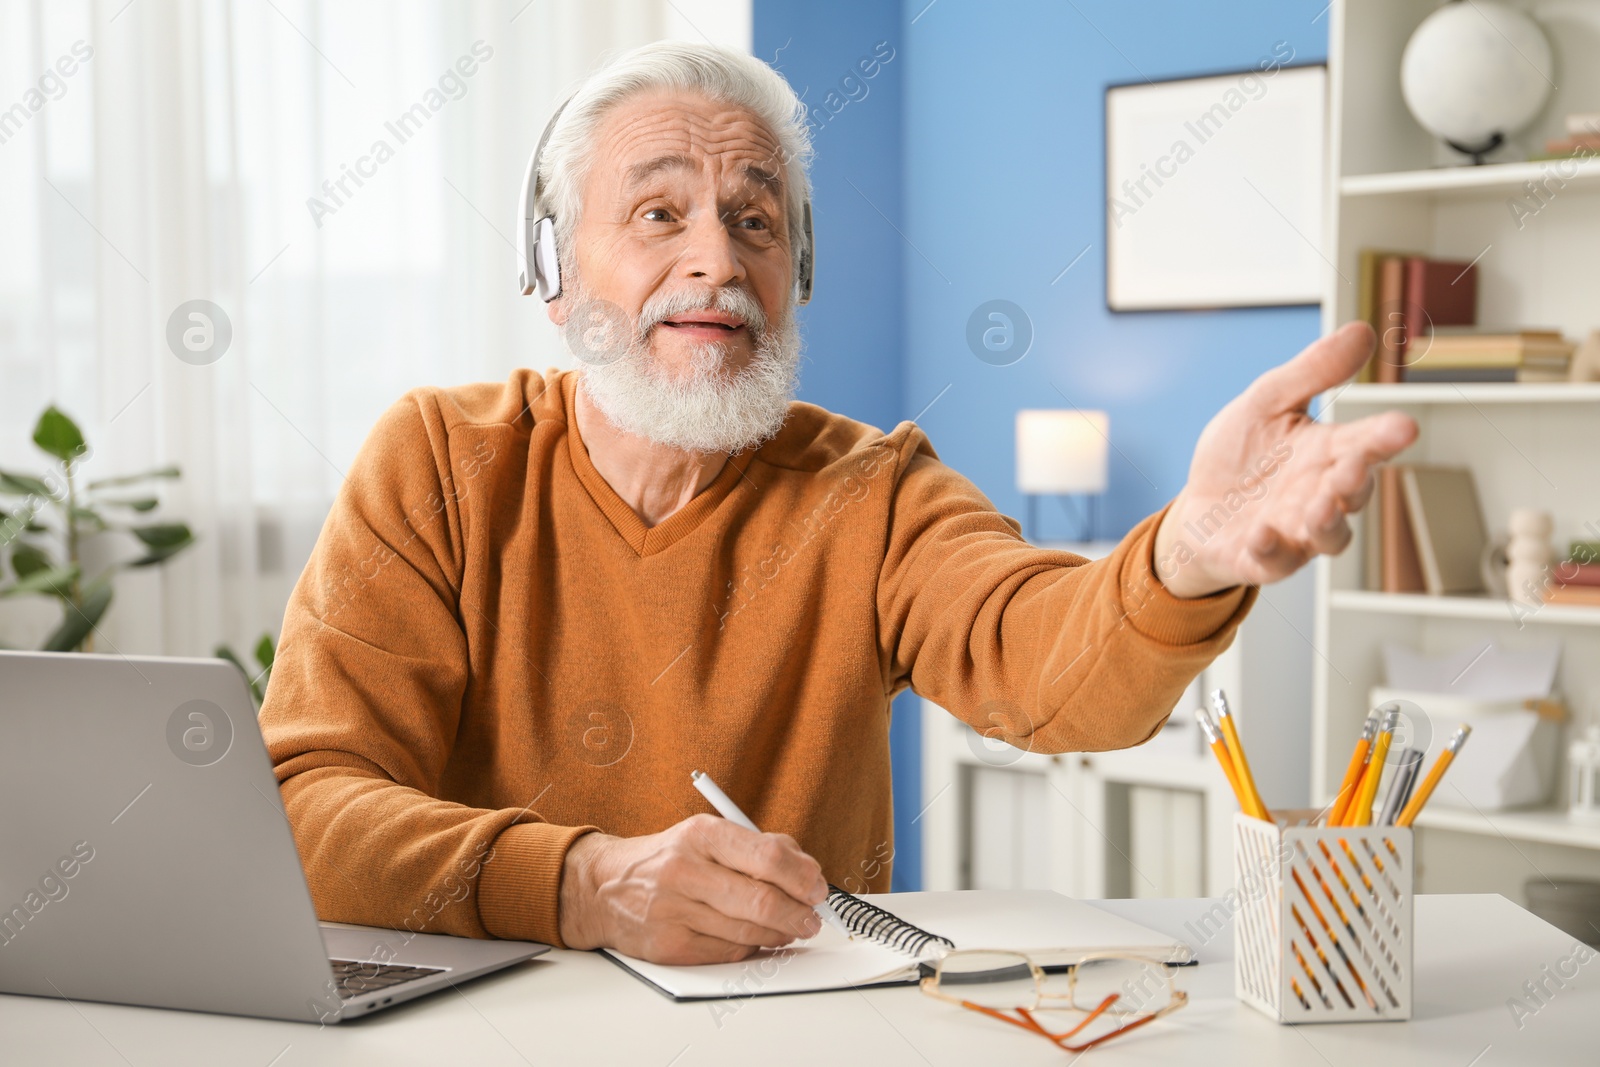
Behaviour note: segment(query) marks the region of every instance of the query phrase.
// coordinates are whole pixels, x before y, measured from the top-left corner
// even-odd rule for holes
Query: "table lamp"
[[[1040,495],[1053,495],[1063,498],[1063,507],[1067,506],[1066,498],[1075,496],[1081,499],[1078,540],[1091,541],[1094,535],[1094,499],[1106,490],[1108,474],[1108,416],[1104,411],[1076,410],[1020,410],[1016,418],[1016,466],[1017,488],[1027,497],[1027,521],[1025,534],[1031,541],[1038,536],[1037,500]]]

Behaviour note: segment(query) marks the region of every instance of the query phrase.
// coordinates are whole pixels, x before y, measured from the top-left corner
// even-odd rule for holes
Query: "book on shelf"
[[[1558,139],[1547,140],[1545,144],[1545,154],[1554,156],[1577,155],[1600,155],[1600,137],[1593,134],[1587,134]]]
[[[1379,260],[1376,275],[1376,309],[1380,325],[1377,332],[1378,339],[1374,356],[1374,381],[1382,383],[1395,383],[1402,380],[1407,335],[1404,323],[1403,305],[1404,287],[1404,257],[1386,256]]]
[[[1551,576],[1557,586],[1600,589],[1600,563],[1580,563],[1570,559],[1554,565]]]
[[[1473,475],[1469,468],[1409,464],[1400,470],[1406,506],[1427,593],[1434,595],[1481,593],[1485,591],[1481,566],[1488,539]]]
[[[1426,351],[1417,346],[1417,339],[1440,327],[1473,325],[1477,312],[1477,267],[1471,262],[1433,259],[1425,256],[1365,249],[1360,254],[1360,287],[1357,311],[1374,327],[1379,339],[1377,349],[1361,379],[1389,383],[1403,381],[1414,352]]]
[[[1568,367],[1564,364],[1550,366],[1534,365],[1518,367],[1474,367],[1430,366],[1407,368],[1406,383],[1535,383],[1566,382],[1570,380]]]
[[[1375,489],[1362,513],[1362,544],[1363,550],[1362,573],[1362,586],[1366,591],[1383,592],[1383,541],[1381,519],[1382,476],[1380,470]]]
[[[1400,466],[1392,464],[1379,468],[1377,500],[1380,542],[1379,557],[1379,589],[1389,593],[1424,593],[1425,588],[1404,496]]]
[[[1472,473],[1467,468],[1424,465],[1389,464],[1379,468],[1377,490],[1369,506],[1371,513],[1365,520],[1364,588],[1391,593],[1463,594],[1484,592],[1481,564],[1488,537]]]
[[[1564,381],[1568,379],[1574,346],[1557,331],[1531,329],[1512,331],[1462,331],[1445,328],[1412,340],[1411,356],[1405,369],[1405,380],[1416,382],[1503,382]]]
[[[1544,595],[1543,599],[1546,604],[1600,607],[1600,587],[1591,586],[1554,584]]]
[[[1382,261],[1387,258],[1406,258],[1414,254],[1410,252],[1369,248],[1362,248],[1358,254],[1357,317],[1373,328],[1375,334],[1381,339],[1386,326],[1395,324],[1384,322],[1380,309],[1378,294],[1378,273]],[[1378,381],[1376,372],[1380,361],[1376,352],[1362,368],[1357,380],[1364,383]]]
[[[1510,383],[1519,381],[1520,369],[1515,367],[1438,367],[1427,366],[1407,368],[1405,381],[1415,383]]]

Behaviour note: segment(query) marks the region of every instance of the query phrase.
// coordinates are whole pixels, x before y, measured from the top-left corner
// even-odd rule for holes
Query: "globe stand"
[[[1472,165],[1484,165],[1485,161],[1484,156],[1503,145],[1506,140],[1501,132],[1495,132],[1490,138],[1483,142],[1477,147],[1470,147],[1453,140],[1444,139],[1446,144],[1456,151],[1472,157]]]

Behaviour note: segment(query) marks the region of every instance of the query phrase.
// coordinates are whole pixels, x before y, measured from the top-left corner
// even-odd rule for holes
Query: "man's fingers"
[[[689,898],[684,901],[686,925],[704,935],[733,944],[763,948],[778,948],[797,940],[814,936],[820,923],[814,911],[807,909],[806,914],[813,921],[809,927],[792,928],[774,927],[729,914],[715,903]]]
[[[1249,388],[1246,394],[1266,417],[1289,411],[1304,409],[1313,397],[1347,380],[1359,370],[1373,351],[1375,336],[1370,326],[1363,322],[1352,322],[1311,344],[1290,360],[1262,374]]]
[[[713,862],[686,863],[677,876],[677,889],[688,897],[705,905],[731,920],[756,926],[784,938],[779,943],[815,935],[821,922],[811,906],[796,899],[772,884]]]
[[[1264,523],[1257,526],[1246,541],[1247,559],[1243,565],[1244,576],[1251,584],[1262,585],[1278,581],[1293,573],[1306,563],[1312,555],[1302,543],[1285,537],[1270,525]]]
[[[1346,514],[1358,511],[1363,507],[1375,484],[1375,477],[1369,467],[1359,457],[1352,456],[1338,459],[1324,474],[1320,492],[1336,504],[1339,511]],[[1312,525],[1319,525],[1321,520],[1331,521],[1332,516],[1320,511]]]
[[[814,859],[802,851],[794,840],[786,835],[755,833],[724,819],[696,816],[690,820],[701,839],[710,847],[710,856],[722,865],[774,886],[796,900],[808,905],[819,903],[826,898],[827,890],[820,866]]]
[[[1411,417],[1396,411],[1388,411],[1336,426],[1331,451],[1336,460],[1351,457],[1357,458],[1367,467],[1388,461],[1415,442],[1419,432],[1417,424]]]
[[[672,965],[696,965],[740,962],[758,951],[758,947],[729,941],[688,928],[681,928],[666,933],[658,940],[638,947],[637,953],[654,962]]]
[[[1340,488],[1340,504],[1347,515],[1361,511],[1367,504],[1375,490],[1376,479],[1373,473],[1364,466],[1359,466],[1359,479],[1353,489]]]
[[[1307,530],[1312,552],[1318,554],[1337,554],[1343,551],[1352,538],[1352,531],[1338,502],[1330,495],[1311,510]]]

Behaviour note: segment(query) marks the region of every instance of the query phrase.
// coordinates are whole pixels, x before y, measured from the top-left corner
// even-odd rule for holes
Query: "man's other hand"
[[[817,933],[821,922],[812,906],[824,900],[828,891],[819,864],[786,835],[753,832],[715,815],[694,815],[658,834],[624,839],[591,832],[575,841],[566,856],[559,900],[560,935],[568,947],[582,949],[608,947],[638,958],[665,964],[727,963],[742,960],[763,948],[776,948]]]
[[[1154,548],[1158,577],[1176,597],[1198,597],[1240,584],[1265,584],[1287,577],[1318,554],[1338,554],[1352,538],[1346,516],[1361,509],[1373,490],[1373,469],[1413,443],[1419,430],[1412,418],[1394,411],[1340,424],[1316,423],[1307,413],[1313,397],[1346,381],[1359,370],[1373,349],[1374,335],[1365,323],[1352,323],[1313,343],[1293,359],[1263,374],[1210,421],[1197,442],[1188,481],[1162,522]]]

